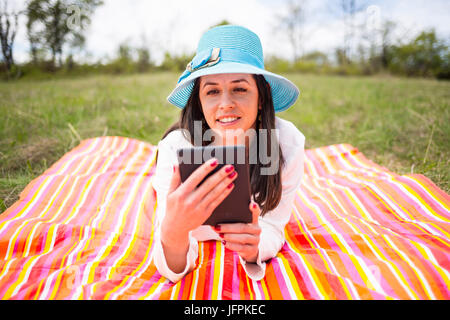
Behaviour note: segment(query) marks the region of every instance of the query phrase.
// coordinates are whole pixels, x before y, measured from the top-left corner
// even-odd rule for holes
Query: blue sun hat
[[[254,33],[248,29],[241,26],[231,25],[225,25],[212,28],[204,33],[199,42],[196,54],[192,61],[188,63],[186,69],[180,77],[175,88],[167,98],[169,102],[182,109],[184,108],[191,94],[194,84],[194,80],[202,76],[213,74],[238,73],[258,74],[263,75],[270,86],[272,95],[275,112],[280,112],[285,110],[294,104],[298,97],[300,92],[298,88],[289,80],[281,76],[265,70],[262,47],[259,37]]]

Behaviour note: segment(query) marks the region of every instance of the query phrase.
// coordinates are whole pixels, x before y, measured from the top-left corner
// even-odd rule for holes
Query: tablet
[[[239,175],[233,182],[235,186],[228,196],[219,204],[208,219],[203,224],[213,226],[223,223],[252,223],[252,214],[249,208],[251,197],[251,191],[249,175],[249,166],[245,152],[245,146],[241,145],[236,146],[215,146],[195,147],[178,149],[177,154],[181,179],[184,182],[190,175],[193,172],[205,162],[214,157],[218,159],[218,166],[201,181],[199,186],[210,176],[219,170],[225,165],[232,164]]]

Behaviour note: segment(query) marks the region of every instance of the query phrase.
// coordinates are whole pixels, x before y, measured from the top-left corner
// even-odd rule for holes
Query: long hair
[[[276,135],[271,134],[271,130],[275,129],[275,114],[270,86],[262,75],[253,75],[257,85],[259,104],[262,108],[258,113],[256,121],[256,139],[251,143],[256,143],[256,149],[259,155],[259,146],[262,132],[266,132],[265,140],[267,143],[266,150],[272,150],[272,144],[278,145],[278,153],[279,157],[274,161],[278,161],[278,169],[276,173],[267,175],[261,175],[261,168],[270,167],[273,163],[262,164],[260,157],[256,157],[256,163],[250,165],[250,177],[251,191],[255,202],[257,202],[261,209],[261,216],[269,211],[275,209],[281,200],[282,192],[282,170],[284,163],[284,159],[281,148],[278,141],[272,141],[272,137],[276,139]],[[202,121],[202,137],[206,130],[210,129],[203,114],[199,96],[199,88],[200,82],[198,77],[194,83],[192,92],[184,109],[182,109],[179,121],[170,126],[163,135],[162,140],[173,130],[181,129],[186,139],[194,146],[194,121]],[[202,139],[202,145],[205,146],[211,143]]]

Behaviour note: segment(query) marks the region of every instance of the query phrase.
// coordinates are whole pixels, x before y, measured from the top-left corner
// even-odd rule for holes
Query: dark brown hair
[[[261,215],[276,208],[281,199],[282,191],[281,171],[284,164],[284,159],[281,148],[278,141],[271,141],[272,136],[270,131],[275,128],[275,114],[270,86],[262,75],[253,75],[257,85],[259,104],[262,108],[258,113],[256,121],[256,129],[257,135],[253,142],[256,143],[256,149],[259,155],[259,141],[261,133],[258,129],[263,129],[267,130],[267,143],[266,150],[271,150],[271,144],[275,142],[278,146],[278,169],[276,173],[271,175],[260,175],[261,169],[265,167],[271,167],[272,163],[263,165],[257,156],[257,164],[250,164],[250,177],[251,189],[255,202],[257,202],[261,209]],[[202,121],[202,137],[206,130],[210,129],[205,119],[203,114],[199,96],[199,92],[200,78],[196,78],[191,95],[184,109],[181,110],[180,120],[169,127],[164,134],[162,140],[171,132],[178,129],[187,129],[182,131],[186,138],[194,145],[194,121]],[[210,142],[202,140],[202,145],[208,145]]]

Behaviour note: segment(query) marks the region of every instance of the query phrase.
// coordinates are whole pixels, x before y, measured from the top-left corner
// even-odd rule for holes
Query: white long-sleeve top
[[[279,141],[286,165],[282,168],[282,197],[277,207],[259,218],[258,222],[261,229],[258,258],[256,263],[249,263],[240,258],[240,262],[249,277],[254,280],[261,280],[265,274],[266,261],[276,256],[276,255],[285,243],[284,229],[290,218],[295,194],[302,181],[304,172],[304,149],[305,137],[292,123],[275,116],[275,128],[279,130]],[[168,267],[160,237],[161,223],[165,215],[166,201],[174,166],[178,164],[176,150],[185,147],[192,147],[191,143],[185,138],[180,130],[174,130],[158,143],[158,155],[156,171],[153,178],[153,186],[157,194],[157,219],[155,227],[154,249],[152,255],[159,273],[173,282],[177,282],[194,269],[198,254],[198,241],[215,240],[221,241],[219,235],[209,226],[201,226],[189,233],[190,246],[188,250],[185,269],[179,273],[175,273]]]

